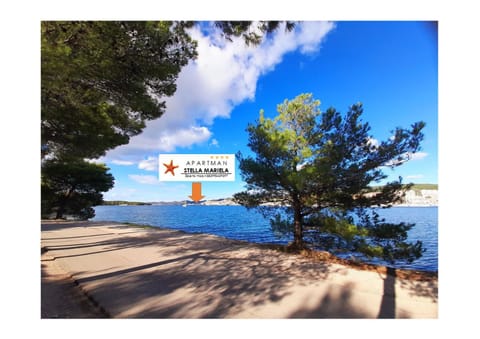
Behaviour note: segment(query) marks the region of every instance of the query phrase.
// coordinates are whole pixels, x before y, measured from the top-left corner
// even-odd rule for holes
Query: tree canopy
[[[196,57],[196,41],[192,40],[187,29],[193,26],[195,22],[173,21],[83,21],[78,22],[44,21],[41,25],[41,113],[42,156],[97,158],[110,149],[129,142],[129,138],[140,133],[145,126],[146,121],[158,118],[166,111],[165,98],[173,95],[176,90],[176,80],[183,66]],[[247,44],[259,44],[264,36],[278,29],[280,21],[262,21],[255,23],[248,21],[220,21],[215,23],[226,39],[241,36]],[[286,29],[291,30],[295,24],[286,22]]]
[[[242,37],[247,45],[258,45],[263,39],[265,35],[269,35],[280,27],[281,21],[258,21],[255,25],[250,21],[216,21],[215,26],[219,28],[223,33],[223,35],[226,39],[231,41],[233,37]],[[295,27],[295,23],[290,21],[285,21],[285,28],[287,32],[291,31]]]
[[[391,261],[398,259],[413,260],[421,256],[423,250],[421,242],[407,243],[407,231],[414,225],[406,224],[390,224],[379,218],[377,213],[368,207],[387,207],[402,198],[402,190],[408,189],[409,185],[402,185],[401,180],[390,182],[374,194],[365,194],[371,185],[386,178],[383,168],[400,166],[412,154],[420,149],[420,143],[423,138],[422,130],[425,124],[421,122],[413,123],[410,129],[396,128],[391,138],[378,143],[369,133],[371,127],[360,119],[364,109],[360,103],[352,105],[344,117],[332,107],[322,113],[319,108],[320,102],[310,94],[302,94],[291,100],[286,100],[277,107],[278,114],[274,119],[266,118],[262,109],[258,122],[248,125],[249,145],[256,157],[238,155],[239,165],[247,190],[234,195],[235,200],[248,208],[258,208],[266,215],[271,217],[272,226],[277,232],[293,234],[292,248],[300,249],[310,245],[332,251],[348,251],[365,256],[376,257]],[[264,203],[275,203],[277,208],[267,207]]]
[[[48,217],[50,213],[55,213],[55,218],[61,218],[66,214],[82,219],[92,218],[95,214],[92,206],[98,205],[103,202],[102,192],[106,192],[113,187],[114,179],[106,166],[99,164],[89,163],[83,160],[69,160],[67,161],[49,160],[44,162],[42,169],[42,215]]]
[[[178,22],[93,21],[79,22],[55,22],[45,21],[41,23],[42,37],[41,66],[42,153],[60,157],[64,156],[96,158],[104,154],[106,150],[128,143],[130,137],[141,132],[145,125],[145,121],[160,117],[165,111],[165,97],[173,95],[176,89],[175,81],[181,69],[188,61],[196,56],[196,44],[184,30],[192,23]]]
[[[130,138],[143,130],[146,121],[159,118],[166,110],[165,98],[175,94],[177,77],[183,67],[197,55],[195,41],[191,39],[187,29],[193,26],[195,22],[173,21],[45,21],[41,23],[41,138],[42,168],[42,215],[48,215],[55,211],[58,219],[65,213],[84,218],[92,217],[94,212],[91,207],[102,202],[102,193],[113,186],[113,178],[106,167],[85,163],[84,158],[98,158],[117,146],[128,143]],[[223,21],[215,23],[226,39],[242,36],[247,44],[259,44],[264,36],[278,29],[279,22],[260,21],[256,23]],[[293,23],[286,23],[287,30],[293,29]]]

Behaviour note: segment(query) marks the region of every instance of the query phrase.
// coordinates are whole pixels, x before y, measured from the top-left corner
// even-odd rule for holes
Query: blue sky
[[[171,183],[159,182],[157,156],[161,153],[248,153],[246,126],[257,119],[260,109],[264,109],[268,117],[276,115],[276,104],[308,91],[321,101],[321,110],[333,107],[344,113],[352,103],[362,102],[364,106],[363,119],[372,126],[371,135],[378,140],[387,140],[395,126],[408,127],[414,122],[421,120],[426,122],[425,137],[421,150],[414,159],[394,170],[385,170],[392,180],[402,176],[405,182],[424,183],[437,183],[438,165],[437,161],[438,97],[437,29],[434,23],[405,21],[397,22],[341,22],[301,22],[294,32],[286,33],[282,30],[256,48],[247,47],[240,39],[228,44],[220,38],[218,33],[204,25],[191,33],[199,42],[199,57],[182,70],[177,83],[178,87],[175,96],[167,99],[167,113],[159,119],[148,123],[143,133],[131,139],[129,144],[112,150],[99,160],[107,164],[115,178],[115,187],[104,195],[105,200],[158,201],[185,200],[191,192],[191,185],[187,182]],[[244,188],[238,172],[235,182],[209,182],[203,184],[203,193],[207,199],[228,197]]]

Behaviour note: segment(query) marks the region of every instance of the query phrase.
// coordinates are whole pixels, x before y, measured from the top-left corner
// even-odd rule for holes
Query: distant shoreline
[[[438,185],[434,184],[417,184],[407,191],[405,193],[402,203],[393,204],[392,207],[438,207]],[[177,201],[140,202],[119,200],[113,201],[105,201],[102,206],[108,206],[113,205],[117,206],[144,205],[196,205],[219,206],[241,206],[234,201],[232,197],[228,197],[226,198],[222,198],[203,200],[198,203],[194,203],[188,199]],[[379,187],[374,187],[372,192],[369,192],[364,195],[368,196],[377,195]],[[276,206],[276,203],[265,203],[266,206]]]
[[[128,202],[121,204],[103,204],[97,206],[180,206],[184,205],[193,206],[195,205],[200,206],[240,206],[242,205],[233,202],[229,202],[223,203],[223,200],[229,201],[227,199],[216,199],[212,200],[208,200],[202,201],[198,203],[194,203],[190,201],[187,202],[183,201],[175,201],[167,202],[169,201],[153,202],[144,202],[140,203],[136,202]],[[391,207],[395,208],[396,207],[438,207],[438,204],[393,204]]]

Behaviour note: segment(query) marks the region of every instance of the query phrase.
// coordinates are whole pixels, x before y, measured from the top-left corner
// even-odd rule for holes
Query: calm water
[[[287,238],[277,238],[271,230],[269,221],[254,211],[249,211],[241,206],[212,206],[190,205],[186,207],[172,205],[146,206],[95,206],[96,216],[91,220],[98,221],[106,221],[127,222],[175,229],[193,233],[209,233],[233,239],[259,243],[268,243],[285,244],[292,240]],[[416,225],[409,233],[409,241],[422,240],[426,250],[423,257],[411,264],[396,264],[400,268],[409,268],[421,270],[434,271],[438,270],[437,232],[438,218],[438,207],[396,207],[389,209],[379,210],[379,214],[390,222],[398,222],[415,223]]]

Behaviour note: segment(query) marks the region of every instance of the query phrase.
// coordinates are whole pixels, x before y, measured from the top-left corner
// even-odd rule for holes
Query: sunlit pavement
[[[41,247],[45,253],[41,260],[52,260],[102,312],[98,313],[98,318],[105,314],[114,318],[437,318],[437,281],[420,281],[406,280],[372,271],[364,271],[340,265],[315,262],[305,258],[211,235],[201,234],[189,234],[178,231],[161,229],[147,229],[106,222],[43,222]],[[42,294],[45,288],[42,278]]]

